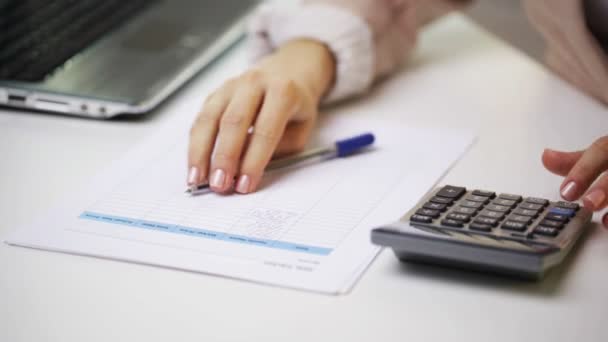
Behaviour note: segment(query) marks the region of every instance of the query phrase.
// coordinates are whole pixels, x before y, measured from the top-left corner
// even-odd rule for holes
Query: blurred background
[[[522,9],[520,0],[477,0],[465,12],[476,22],[512,45],[518,48],[535,59],[539,59],[542,55],[544,44],[539,34],[530,25]]]

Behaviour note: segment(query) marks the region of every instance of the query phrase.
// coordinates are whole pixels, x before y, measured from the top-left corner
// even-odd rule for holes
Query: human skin
[[[295,153],[303,149],[314,128],[321,99],[331,86],[336,73],[336,64],[330,50],[322,43],[312,40],[295,40],[285,44],[242,75],[227,81],[218,90],[208,97],[191,129],[188,156],[188,186],[195,186],[208,181],[213,191],[226,194],[235,191],[242,194],[254,192],[258,188],[266,166],[273,156]],[[548,170],[565,178],[560,188],[561,196],[569,202],[582,199],[584,206],[593,211],[604,210],[608,203],[608,135],[598,139],[585,150],[574,152],[555,151],[550,149],[545,150],[542,156],[543,164]],[[608,227],[608,213],[602,219],[604,226]]]
[[[208,181],[212,190],[219,193],[228,193],[234,190],[243,194],[255,191],[258,187],[266,166],[273,156],[296,153],[304,148],[315,125],[320,101],[333,82],[336,65],[332,54],[324,44],[316,41],[300,39],[285,44],[242,75],[227,81],[216,91],[208,97],[191,129],[188,156],[188,185],[192,187]]]

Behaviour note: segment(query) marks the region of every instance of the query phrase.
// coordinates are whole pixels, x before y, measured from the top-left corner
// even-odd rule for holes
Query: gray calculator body
[[[435,189],[429,193],[412,209],[403,216],[399,221],[374,229],[371,237],[373,243],[392,248],[399,260],[430,263],[503,274],[522,278],[539,279],[551,268],[562,262],[578,239],[592,216],[591,212],[573,203],[565,202],[553,202],[541,199],[502,194],[498,195],[485,191],[467,191],[463,188],[448,186]],[[457,197],[444,199],[440,196],[447,193],[446,189],[456,189],[460,193]],[[445,206],[428,205],[440,200]],[[470,198],[476,198],[482,204],[478,207]],[[486,201],[473,193],[488,195]],[[495,216],[496,220],[491,220],[482,215]],[[523,214],[529,214],[529,220],[525,219]],[[490,209],[500,210],[494,214]],[[507,203],[505,207],[496,203]]]

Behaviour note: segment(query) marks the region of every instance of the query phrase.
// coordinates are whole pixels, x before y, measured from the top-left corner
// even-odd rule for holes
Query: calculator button
[[[567,208],[559,207],[554,207],[549,210],[549,213],[563,215],[568,217],[572,217],[576,214],[576,210]]]
[[[436,195],[436,196],[449,198],[457,199],[464,195],[466,191],[466,188],[462,187],[458,187],[447,185],[442,188]]]
[[[493,227],[494,227],[498,224],[499,220],[491,218],[485,217],[477,217],[474,221],[474,223],[478,224],[482,224],[489,225]]]
[[[500,194],[498,197],[502,199],[505,199],[514,201],[517,203],[521,202],[522,201],[522,197],[517,195],[505,194]]]
[[[516,201],[507,199],[498,198],[494,200],[493,199],[492,203],[498,205],[506,206],[510,208],[514,207],[517,203]]]
[[[539,223],[539,226],[541,226],[559,229],[563,228],[564,224],[563,222],[554,221],[548,220],[544,220]]]
[[[447,205],[445,204],[429,202],[427,204],[426,202],[423,206],[424,209],[428,209],[437,210],[441,212],[445,211],[447,207]]]
[[[462,228],[464,225],[462,221],[455,220],[451,219],[445,219],[441,221],[441,225],[451,227]]]
[[[492,226],[487,224],[483,224],[474,222],[469,225],[469,229],[474,230],[487,232],[491,232],[492,230]]]
[[[502,212],[492,211],[485,209],[479,213],[479,216],[481,216],[490,218],[495,219],[500,221],[501,220],[505,217],[505,213]]]
[[[554,237],[558,235],[559,234],[559,230],[554,228],[548,227],[540,226],[536,228],[535,228],[533,232],[533,233],[538,235]]]
[[[549,220],[561,222],[567,223],[565,222],[569,221],[569,217],[565,215],[550,213],[549,213],[544,217],[545,220]]]
[[[471,215],[471,216],[477,213],[477,209],[465,207],[459,206],[454,209],[453,212],[462,214]]]
[[[496,196],[495,192],[480,190],[474,190],[472,193],[473,195],[485,197],[492,199],[496,197]]]
[[[490,204],[485,208],[488,210],[495,211],[499,212],[506,213],[510,211],[510,207],[494,204]]]
[[[489,200],[489,198],[484,196],[474,195],[470,195],[466,197],[465,200],[469,201],[480,202],[483,204],[486,204]]]
[[[410,221],[412,222],[423,223],[430,223],[432,222],[432,218],[431,217],[422,215],[415,214],[410,217]]]
[[[527,216],[535,218],[537,217],[539,212],[536,210],[525,209],[521,208],[518,208],[513,211],[513,214],[524,216]]]
[[[528,216],[515,215],[511,215],[508,219],[511,221],[518,222],[523,224],[527,226],[528,225],[532,222],[532,218]]]
[[[530,210],[534,210],[536,211],[541,210],[544,206],[539,204],[524,202],[519,205],[519,208],[524,209]]]
[[[512,221],[505,221],[501,226],[502,229],[509,230],[519,231],[522,232],[526,230],[527,226],[526,224],[520,222]]]
[[[438,210],[422,208],[416,211],[416,214],[433,218],[438,218],[440,215],[440,211]]]
[[[530,203],[538,204],[543,206],[543,207],[549,204],[549,201],[545,199],[533,197],[529,197],[525,199],[525,202]]]
[[[434,196],[436,197],[431,198],[430,201],[431,202],[440,204],[451,205],[454,201],[454,200],[450,198],[440,197]]]
[[[555,204],[557,208],[558,207],[568,209],[577,210],[580,208],[579,204],[570,202],[569,202],[560,201]]]
[[[446,218],[449,219],[455,220],[467,223],[468,222],[470,221],[470,215],[457,213],[452,212],[447,215]]]
[[[479,209],[485,204],[483,203],[472,201],[465,200],[465,201],[460,202],[460,204],[461,206],[470,208]]]

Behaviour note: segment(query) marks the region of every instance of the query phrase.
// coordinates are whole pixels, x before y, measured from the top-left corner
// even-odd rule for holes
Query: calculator
[[[546,199],[480,190],[468,190],[464,187],[447,185],[433,190],[423,197],[421,201],[397,222],[374,229],[371,236],[373,243],[392,248],[399,260],[437,264],[532,279],[541,279],[548,270],[562,262],[578,239],[591,219],[593,213],[575,203],[560,201],[554,202]]]

